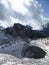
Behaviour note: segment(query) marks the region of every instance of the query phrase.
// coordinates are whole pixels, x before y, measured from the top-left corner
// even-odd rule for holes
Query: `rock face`
[[[39,31],[33,30],[32,29],[30,26],[25,26],[18,23],[16,24],[13,25],[15,26],[8,28],[7,29],[6,27],[5,32],[13,36],[14,37],[20,36],[21,37],[28,37],[33,39],[34,38],[39,38],[46,37],[41,34],[37,32]]]
[[[28,58],[32,58],[37,59],[44,58],[46,54],[46,52],[42,49],[36,46],[32,46],[26,45],[23,47],[22,54],[22,56]]]

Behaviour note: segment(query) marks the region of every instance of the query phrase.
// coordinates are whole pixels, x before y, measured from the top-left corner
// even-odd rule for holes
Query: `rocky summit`
[[[15,37],[19,36],[22,37],[28,37],[32,39],[37,38],[44,38],[45,36],[40,33],[36,30],[32,30],[32,29],[29,25],[25,26],[21,24],[17,23],[15,23],[13,27],[9,27],[5,29],[5,33],[7,33],[12,36]]]

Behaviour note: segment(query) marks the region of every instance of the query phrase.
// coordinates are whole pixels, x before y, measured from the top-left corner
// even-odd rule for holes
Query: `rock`
[[[5,32],[11,35],[13,35],[13,33],[14,29],[10,27],[11,28],[7,28],[6,27]]]
[[[25,36],[25,26],[18,23],[16,25],[15,23],[13,27],[15,32],[16,32],[16,36],[14,37],[18,36],[22,36],[21,37]]]
[[[42,49],[36,46],[33,46],[25,45],[22,50],[22,57],[31,58],[37,59],[44,58],[46,54],[46,52]]]
[[[32,28],[31,27],[27,25],[27,26],[22,25],[18,23],[16,25],[15,23],[13,27],[6,28],[5,31],[7,33],[10,35],[12,35],[14,37],[20,36],[21,37],[27,37],[32,39],[37,38],[42,38],[46,36],[44,36],[37,31],[36,30],[32,30]]]

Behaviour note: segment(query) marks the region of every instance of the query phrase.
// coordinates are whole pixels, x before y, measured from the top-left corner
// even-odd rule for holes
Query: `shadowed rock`
[[[23,48],[22,53],[22,57],[31,58],[37,59],[44,58],[46,54],[46,52],[42,49],[36,46],[31,46],[25,45]]]
[[[37,31],[35,30],[31,30],[33,29],[29,26],[25,26],[18,23],[16,25],[15,23],[13,27],[6,28],[5,31],[7,33],[13,36],[14,37],[20,36],[21,37],[28,37],[32,39],[35,38],[42,38],[46,36],[44,36]]]

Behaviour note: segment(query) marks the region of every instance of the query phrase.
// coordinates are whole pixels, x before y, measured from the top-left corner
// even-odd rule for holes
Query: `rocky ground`
[[[0,31],[0,65],[49,65],[49,37],[47,38],[42,38],[34,40],[30,39],[24,39],[17,37],[18,38],[13,38],[13,37],[9,35],[5,35],[3,31]],[[24,45],[25,44],[26,44],[33,46],[31,45],[36,46],[37,46],[41,48],[46,52],[46,56],[44,58],[38,59],[30,58],[26,58],[21,56],[21,52]],[[28,44],[28,43],[29,43],[30,44]]]

